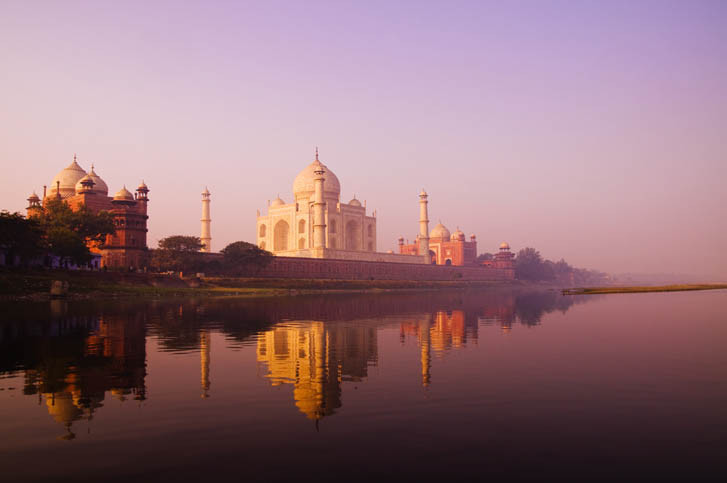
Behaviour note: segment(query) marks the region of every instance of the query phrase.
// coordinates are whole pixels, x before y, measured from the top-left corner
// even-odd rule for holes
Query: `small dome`
[[[449,239],[451,235],[450,231],[441,223],[440,223],[431,230],[430,234],[430,238],[440,238]]]
[[[476,240],[476,236],[475,234],[471,234],[470,237],[470,239],[474,240],[475,238]]]
[[[134,198],[132,193],[127,190],[125,186],[115,194],[113,200],[116,201],[134,201]]]
[[[464,241],[465,239],[465,234],[458,227],[457,229],[453,234],[452,232],[451,239],[453,241]]]
[[[80,193],[82,191],[87,190],[87,188],[83,186],[85,184],[90,185],[91,190],[94,191],[92,187],[96,184],[95,183],[88,173],[87,175],[80,179],[76,184],[75,189],[76,193]]]
[[[137,191],[144,191],[148,192],[149,191],[148,187],[143,180],[140,185],[137,187]],[[208,188],[205,188],[205,192],[202,194],[206,194],[208,195],[210,194],[207,189]]]
[[[77,182],[87,174],[78,164],[77,165],[75,154],[74,159],[70,165],[58,173],[53,179],[49,187],[49,195],[53,196],[57,196],[58,186],[60,189],[60,194],[63,199],[75,195]]]
[[[30,201],[40,201],[40,199],[36,193],[34,191],[27,200]]]
[[[360,201],[354,196],[354,197],[348,204],[352,206],[361,207],[362,205]]]
[[[93,191],[96,193],[101,194],[108,197],[108,187],[104,180],[97,175],[94,170],[93,165],[88,175],[94,182]]]
[[[315,191],[315,171],[321,166],[324,170],[324,197],[339,200],[340,196],[340,183],[337,177],[328,167],[323,165],[317,158],[299,173],[295,179],[293,185],[293,190],[296,201],[302,198],[308,199]]]
[[[510,250],[510,247],[508,243],[504,242],[500,244],[500,250]]]
[[[281,206],[285,205],[285,203],[283,199],[282,200],[279,196],[271,202],[270,206],[273,207]]]

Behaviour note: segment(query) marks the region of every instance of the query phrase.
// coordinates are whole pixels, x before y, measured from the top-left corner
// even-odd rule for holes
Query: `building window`
[[[337,248],[336,243],[336,239],[335,237],[331,237],[329,241],[330,248]]]
[[[266,236],[266,225],[262,224],[261,224],[259,228],[259,237],[261,237],[261,238]]]
[[[373,235],[373,227],[370,223],[367,227],[367,233],[368,237],[372,237]]]
[[[290,229],[289,224],[285,220],[281,220],[276,223],[274,230],[274,251],[281,251],[288,250],[288,236]]]
[[[298,249],[302,249],[301,250],[305,248],[305,238],[300,238],[298,242]]]
[[[330,220],[329,233],[336,233],[336,220],[334,219],[332,220]]]
[[[305,220],[300,220],[298,224],[298,233],[303,234],[301,233],[305,233]]]
[[[373,244],[372,242],[368,242],[368,251],[373,251]]]

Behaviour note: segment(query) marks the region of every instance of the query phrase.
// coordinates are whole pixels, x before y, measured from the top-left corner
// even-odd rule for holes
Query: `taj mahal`
[[[458,229],[452,234],[441,222],[429,233],[428,194],[423,189],[419,195],[419,231],[413,244],[404,244],[403,237],[398,240],[399,253],[377,251],[377,216],[376,211],[368,215],[366,205],[354,196],[348,203],[341,201],[341,186],[338,177],[320,160],[317,147],[315,159],[296,176],[293,183],[293,201],[287,204],[279,195],[268,204],[266,213],[257,212],[256,225],[257,245],[279,257],[289,257],[414,264],[468,266],[477,265],[477,242],[474,234],[467,240],[464,233]],[[503,242],[493,267],[512,269],[512,257],[507,244]],[[209,235],[209,227],[205,228],[204,218],[209,218],[208,213],[203,218],[203,234]]]

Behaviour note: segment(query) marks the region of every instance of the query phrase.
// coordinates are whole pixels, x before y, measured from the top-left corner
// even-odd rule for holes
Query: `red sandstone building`
[[[38,214],[49,199],[63,199],[74,211],[84,205],[94,213],[106,211],[113,215],[116,232],[108,236],[103,246],[90,246],[91,251],[102,256],[101,267],[136,270],[146,266],[147,246],[147,222],[148,187],[142,182],[133,194],[124,187],[112,197],[108,196],[108,188],[105,182],[95,173],[93,165],[88,173],[79,166],[74,155],[74,161],[55,177],[47,194],[45,187],[42,201],[34,192],[28,199],[29,204],[27,211],[29,217]]]
[[[441,222],[433,228],[429,235],[429,252],[432,264],[441,265],[452,265],[456,266],[475,265],[477,256],[477,244],[475,235],[470,235],[470,241],[466,241],[464,233],[458,229],[451,235],[449,231]],[[399,241],[399,253],[417,255],[420,251],[420,241],[418,237],[414,244],[404,244],[404,238],[400,236]]]

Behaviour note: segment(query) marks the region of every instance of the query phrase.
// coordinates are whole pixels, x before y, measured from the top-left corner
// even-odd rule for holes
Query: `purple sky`
[[[514,250],[533,245],[545,256],[604,271],[675,272],[727,279],[727,194],[727,1],[528,2],[363,2],[102,2],[0,1],[0,208],[21,212],[31,191],[38,191],[77,155],[86,170],[92,162],[113,191],[145,181],[150,186],[150,247],[167,234],[199,234],[200,194],[206,184],[212,193],[213,246],[216,250],[235,240],[254,241],[255,213],[279,193],[289,203],[294,176],[312,160],[315,145],[320,146],[321,158],[341,179],[343,202],[356,195],[378,211],[379,250],[393,249],[399,234],[413,240],[418,228],[417,194],[423,186],[430,193],[430,219],[478,236],[479,252],[494,251],[501,241],[508,241]]]

